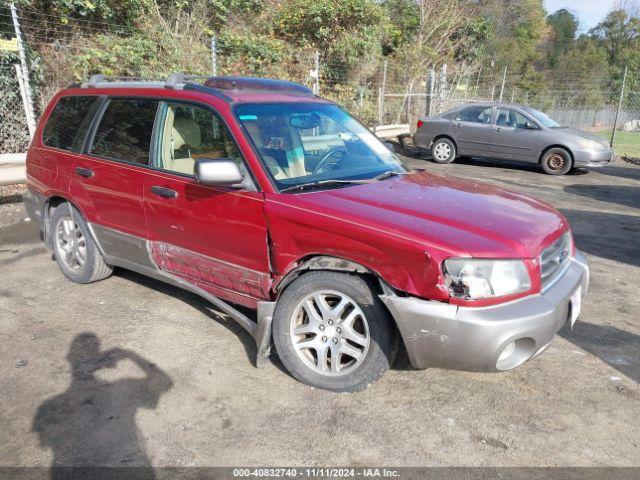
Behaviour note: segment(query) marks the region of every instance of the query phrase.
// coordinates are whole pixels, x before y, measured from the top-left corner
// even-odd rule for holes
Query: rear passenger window
[[[95,155],[112,159],[147,165],[149,161],[149,157],[153,126],[158,105],[158,101],[141,99],[112,99],[107,106],[95,134],[90,152]]]
[[[55,106],[43,130],[43,141],[44,145],[51,147],[69,151],[77,152],[81,151],[88,128],[99,102],[99,97],[95,96],[71,96],[67,97],[62,97]]]
[[[473,123],[489,124],[491,121],[492,107],[473,106],[475,107],[469,107],[462,110],[458,113],[455,119],[457,121],[461,121]]]

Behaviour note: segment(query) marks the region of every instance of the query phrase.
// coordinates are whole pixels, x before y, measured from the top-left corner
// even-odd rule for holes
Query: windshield
[[[546,114],[535,109],[528,107],[524,110],[533,117],[537,121],[544,126],[550,128],[555,128],[561,125],[551,118]]]
[[[239,106],[236,110],[237,117],[254,144],[267,171],[280,191],[304,184],[316,183],[319,188],[339,185],[334,180],[342,181],[372,179],[386,172],[403,173],[407,171],[397,156],[388,150],[386,146],[355,119],[336,105],[315,103],[289,103],[285,104],[249,104]]]

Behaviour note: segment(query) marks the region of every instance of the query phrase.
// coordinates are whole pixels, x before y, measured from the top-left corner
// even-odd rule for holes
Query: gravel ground
[[[349,395],[316,390],[296,382],[276,363],[258,370],[252,366],[255,349],[249,336],[197,297],[123,270],[103,282],[82,286],[66,281],[40,242],[34,225],[25,220],[20,204],[0,204],[0,319],[3,336],[0,351],[0,389],[3,393],[0,423],[0,466],[40,466],[94,463],[105,465],[201,466],[280,465],[511,466],[640,466],[640,323],[640,167],[624,163],[584,174],[558,178],[546,176],[533,167],[482,160],[441,166],[413,157],[412,164],[431,171],[476,179],[537,197],[557,207],[568,217],[575,231],[577,246],[587,254],[592,268],[592,287],[574,331],[563,331],[545,354],[513,371],[497,374],[462,373],[435,369],[415,371],[401,358],[382,380],[365,391]]]

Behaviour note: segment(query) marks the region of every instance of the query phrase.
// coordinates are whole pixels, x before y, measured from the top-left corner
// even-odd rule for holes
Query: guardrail
[[[393,138],[399,138],[410,134],[410,128],[409,124],[391,124],[389,125],[380,125],[373,128],[373,131],[377,137],[385,140]]]
[[[26,153],[22,153],[20,154],[0,154],[0,186],[18,184],[26,183],[26,166],[25,168]]]

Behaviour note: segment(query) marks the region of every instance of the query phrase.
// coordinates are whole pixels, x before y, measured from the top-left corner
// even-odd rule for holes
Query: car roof
[[[475,106],[497,107],[526,109],[530,107],[524,105],[493,101],[494,102],[488,101],[484,102],[483,100],[478,102],[469,102],[458,106],[449,111],[457,110],[468,107]]]
[[[136,77],[109,77],[100,74],[94,75],[84,83],[71,85],[70,89],[74,90],[73,94],[77,94],[77,89],[90,89],[96,92],[110,94],[123,93],[128,96],[132,90],[142,89],[156,93],[160,96],[175,97],[175,94],[167,95],[168,91],[195,91],[214,96],[228,103],[259,103],[314,102],[331,103],[317,96],[306,86],[296,83],[282,80],[266,78],[223,76],[197,76],[178,73],[171,75],[165,80]]]

